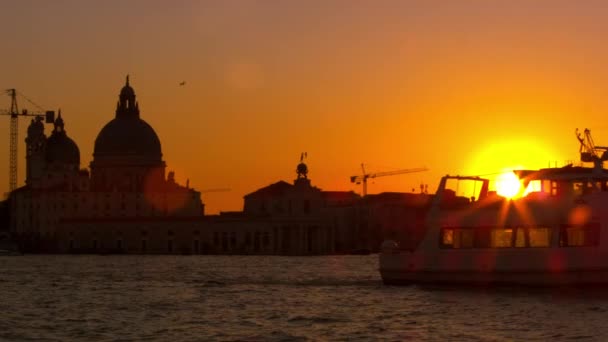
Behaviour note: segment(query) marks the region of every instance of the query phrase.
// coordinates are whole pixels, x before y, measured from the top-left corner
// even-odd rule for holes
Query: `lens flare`
[[[522,186],[520,181],[517,177],[513,172],[506,172],[499,175],[496,179],[496,190],[498,194],[504,197],[508,198],[512,198],[518,195]]]

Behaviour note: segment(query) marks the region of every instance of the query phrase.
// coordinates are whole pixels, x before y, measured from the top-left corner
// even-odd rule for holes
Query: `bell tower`
[[[32,119],[27,131],[27,136],[25,140],[26,144],[26,184],[31,186],[34,181],[39,180],[42,176],[46,166],[45,154],[46,150],[46,141],[47,139],[44,133],[43,117],[36,117]]]

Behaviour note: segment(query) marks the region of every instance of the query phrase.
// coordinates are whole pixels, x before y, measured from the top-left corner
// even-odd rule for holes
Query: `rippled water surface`
[[[396,287],[383,286],[377,273],[377,256],[268,257],[236,256],[25,256],[0,258],[0,340],[62,340],[124,340],[193,341],[222,340],[264,341],[283,340],[428,340],[432,341],[591,340],[608,341],[608,290],[596,289],[457,288],[408,286]]]

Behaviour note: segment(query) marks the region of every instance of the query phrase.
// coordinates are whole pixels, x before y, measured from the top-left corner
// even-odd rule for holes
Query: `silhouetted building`
[[[108,228],[105,222],[112,221],[112,233],[117,236],[132,229],[141,222],[203,217],[204,209],[199,192],[176,183],[172,172],[166,177],[160,141],[151,126],[141,119],[134,91],[127,78],[126,84],[121,90],[115,116],[100,132],[95,142],[94,158],[90,165],[91,171],[80,169],[80,152],[78,146],[66,133],[64,121],[60,113],[54,123],[54,128],[49,138],[44,135],[44,126],[40,118],[33,119],[29,126],[26,139],[26,185],[11,193],[9,199],[11,203],[11,231],[26,250],[40,251],[95,250],[96,240],[95,236],[105,234]]]
[[[9,232],[10,230],[10,208],[8,199],[3,201],[0,201],[0,231]]]
[[[223,213],[211,221],[209,228],[213,231],[212,252],[220,254],[259,254],[304,255],[332,254],[340,251],[337,247],[341,246],[343,238],[339,223],[344,222],[335,216],[341,214],[341,210],[333,210],[341,205],[354,205],[359,196],[351,192],[324,192],[320,189],[311,185],[306,164],[301,161],[296,168],[297,177],[292,184],[282,181],[271,184],[244,196],[244,211],[239,213]]]
[[[6,200],[4,201],[0,201],[0,240],[4,239],[8,239],[10,234],[10,211],[9,202],[10,201]]]
[[[351,191],[324,191],[311,184],[303,153],[296,168],[297,177],[293,183],[278,181],[244,196],[243,211],[204,217],[204,207],[199,192],[176,182],[173,172],[166,172],[166,165],[162,158],[161,142],[153,128],[142,119],[134,91],[127,78],[125,86],[121,89],[114,118],[103,127],[96,138],[90,170],[80,168],[80,152],[76,143],[67,135],[64,120],[60,112],[49,137],[45,135],[42,119],[35,118],[29,125],[26,140],[26,185],[10,193],[9,200],[10,234],[25,252],[175,254],[251,254],[314,255],[377,250],[383,237],[396,232],[402,241],[414,241],[423,216],[428,195],[387,193],[363,198]]]

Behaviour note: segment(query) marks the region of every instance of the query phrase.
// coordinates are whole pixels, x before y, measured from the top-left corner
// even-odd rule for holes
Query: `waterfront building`
[[[177,183],[173,172],[166,172],[167,167],[162,158],[161,142],[153,128],[141,118],[136,96],[128,78],[120,92],[115,115],[101,130],[97,136],[89,169],[80,167],[80,151],[76,143],[68,136],[64,119],[60,111],[49,137],[45,136],[43,120],[36,118],[29,124],[26,140],[26,184],[12,192],[8,198],[11,238],[17,241],[24,252],[80,253],[183,254],[235,254],[316,255],[376,250],[383,236],[390,230],[407,236],[409,227],[417,222],[418,209],[425,200],[418,195],[413,195],[418,202],[391,195],[370,195],[363,199],[352,191],[324,191],[311,184],[303,153],[296,168],[296,178],[293,183],[279,181],[244,195],[243,211],[205,216],[200,191]]]
[[[26,141],[26,184],[10,194],[11,217],[10,230],[15,239],[19,241],[26,251],[56,251],[68,241],[62,237],[66,232],[73,237],[73,246],[76,236],[89,239],[92,245],[95,240],[91,235],[101,234],[89,225],[103,229],[106,221],[114,222],[114,231],[123,233],[131,229],[134,222],[159,219],[203,218],[204,207],[198,191],[176,183],[172,172],[165,174],[166,166],[162,156],[160,140],[151,126],[141,119],[138,102],[128,78],[120,93],[114,118],[101,130],[96,139],[90,170],[80,168],[80,152],[78,146],[68,135],[60,112],[49,137],[44,134],[44,126],[41,118],[34,118],[28,128]]]
[[[301,160],[296,169],[297,177],[292,184],[284,181],[278,181],[244,196],[244,208],[242,212],[221,214],[210,222],[209,228],[213,233],[212,251],[219,254],[269,254],[292,255],[313,255],[342,253],[350,251],[345,242],[349,238],[352,231],[350,216],[353,212],[345,209],[355,207],[360,196],[352,192],[326,192],[312,185],[308,175],[308,166]]]

